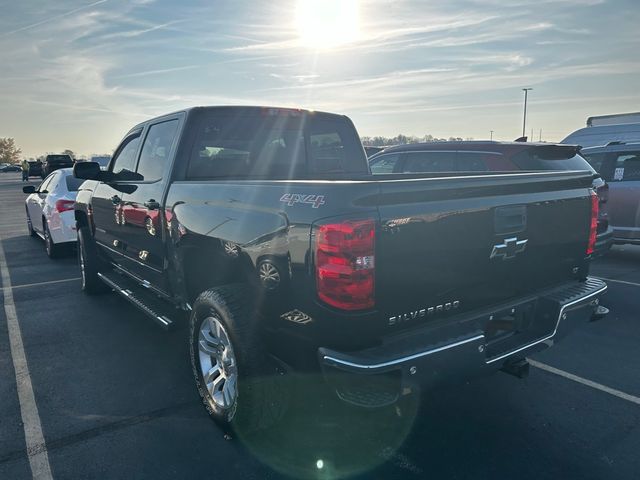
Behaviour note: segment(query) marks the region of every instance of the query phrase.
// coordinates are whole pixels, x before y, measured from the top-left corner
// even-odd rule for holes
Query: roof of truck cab
[[[224,112],[225,110],[232,111],[236,114],[242,113],[247,114],[265,113],[269,114],[281,111],[291,112],[292,114],[305,115],[316,115],[337,117],[345,119],[345,115],[338,114],[327,112],[289,107],[259,106],[245,106],[228,105],[224,106],[196,106],[172,112],[151,118],[139,123],[130,129],[129,133],[141,128],[148,123],[167,117],[173,116],[179,114],[187,114],[205,111],[217,111]]]

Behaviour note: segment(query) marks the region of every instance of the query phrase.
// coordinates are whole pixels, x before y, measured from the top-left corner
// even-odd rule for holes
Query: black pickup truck
[[[191,362],[199,393],[212,418],[225,425],[265,426],[281,417],[288,397],[278,383],[292,371],[318,374],[340,400],[367,407],[388,406],[410,392],[500,369],[519,374],[527,371],[526,355],[551,345],[575,325],[589,319],[607,285],[587,275],[596,233],[598,199],[591,187],[593,173],[578,171],[452,173],[372,175],[353,123],[346,116],[292,109],[252,107],[199,107],[149,120],[133,128],[118,146],[106,172],[93,162],[75,163],[75,176],[87,180],[77,195],[76,207],[82,287],[88,294],[113,289],[167,329],[188,319]]]

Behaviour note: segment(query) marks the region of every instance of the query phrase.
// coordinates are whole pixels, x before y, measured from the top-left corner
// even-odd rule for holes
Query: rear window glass
[[[584,155],[584,157],[588,162],[597,172],[601,172],[601,170],[605,156],[604,152],[598,154]]]
[[[72,175],[68,175],[64,178],[66,178],[66,184],[67,190],[71,192],[74,191],[78,191],[80,187],[85,180],[83,179],[79,179],[75,177]]]
[[[187,174],[191,178],[258,177],[287,179],[303,176],[307,173],[326,174],[356,172],[366,173],[366,159],[358,138],[350,124],[340,118],[323,118],[312,115],[246,114],[236,116],[225,114],[210,114],[203,117],[198,127]]]
[[[526,150],[517,154],[512,157],[512,161],[521,169],[535,171],[540,170],[544,171],[553,170],[584,170],[594,172],[593,167],[581,156],[575,153],[575,149],[571,148],[539,147]]]
[[[47,162],[58,162],[62,163],[63,162],[72,163],[73,161],[70,156],[66,155],[50,155],[46,158]]]
[[[363,172],[366,165],[366,159],[359,140],[350,124],[340,119],[331,120],[312,117],[308,123],[309,149],[309,169],[313,172],[319,174],[325,174],[356,172]]]

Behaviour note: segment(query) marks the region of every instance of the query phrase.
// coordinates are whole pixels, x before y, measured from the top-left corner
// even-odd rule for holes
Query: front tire
[[[197,388],[204,405],[211,418],[225,430],[230,429],[242,434],[263,430],[277,423],[284,415],[287,409],[289,396],[285,387],[286,380],[265,351],[261,341],[257,315],[251,303],[251,292],[246,285],[230,285],[206,290],[195,301],[190,321],[190,356]]]
[[[88,227],[80,227],[78,230],[78,242],[77,246],[78,256],[78,262],[80,267],[81,273],[82,290],[87,294],[96,294],[108,291],[109,289],[100,279],[98,275],[100,262],[95,244]]]

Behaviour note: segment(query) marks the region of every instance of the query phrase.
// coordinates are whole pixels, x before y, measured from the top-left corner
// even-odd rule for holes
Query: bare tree
[[[439,138],[432,136],[434,135],[427,134],[422,137],[410,136],[399,134],[393,138],[380,136],[370,137],[366,136],[361,138],[363,145],[368,146],[386,146],[419,143],[454,141],[460,141],[464,140],[460,137]],[[467,138],[468,141],[473,139]]]
[[[0,162],[5,163],[18,163],[20,160],[20,154],[23,152],[16,145],[15,139],[6,137],[8,138],[0,138]]]

